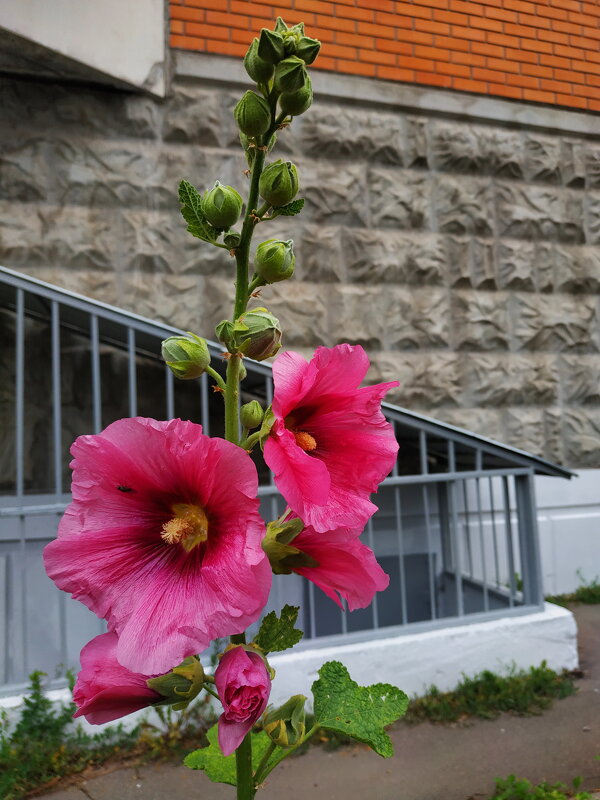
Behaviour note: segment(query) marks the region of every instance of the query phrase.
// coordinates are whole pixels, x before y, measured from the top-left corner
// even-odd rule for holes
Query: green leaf
[[[237,785],[236,774],[236,760],[235,753],[228,756],[223,755],[218,743],[218,725],[216,724],[206,733],[210,745],[205,748],[199,749],[187,755],[184,760],[184,764],[191,769],[204,770],[208,778],[213,782],[229,784],[235,786]],[[271,743],[271,739],[263,730],[256,734],[252,732],[252,756],[253,772],[255,772]]]
[[[289,216],[293,216],[298,214],[303,209],[305,202],[304,198],[299,198],[281,207],[276,208],[277,215]]]
[[[179,185],[179,198],[181,205],[181,213],[185,220],[188,224],[186,230],[196,237],[210,243],[215,242],[218,236],[218,231],[211,226],[206,219],[201,209],[201,196],[195,187],[186,180],[182,180]]]
[[[351,737],[368,745],[381,756],[388,757],[393,755],[392,741],[382,728],[395,721],[405,714],[408,704],[408,698],[404,692],[389,684],[377,684],[367,687],[362,687],[352,680],[345,666],[336,660],[324,664],[319,671],[319,679],[313,683],[314,706],[315,722],[322,727]]]
[[[303,634],[301,630],[294,628],[298,615],[299,607],[285,605],[282,610],[279,619],[273,610],[264,617],[254,643],[266,653],[285,650],[291,648],[302,639]]]

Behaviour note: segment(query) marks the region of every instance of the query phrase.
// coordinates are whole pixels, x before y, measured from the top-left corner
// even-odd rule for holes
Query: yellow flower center
[[[296,443],[303,451],[308,452],[315,450],[317,447],[317,443],[314,437],[310,434],[306,432],[302,431],[293,431]]]
[[[208,539],[208,519],[201,506],[190,504],[173,504],[172,509],[174,517],[167,522],[163,524],[161,536],[166,544],[179,544],[188,552]]]

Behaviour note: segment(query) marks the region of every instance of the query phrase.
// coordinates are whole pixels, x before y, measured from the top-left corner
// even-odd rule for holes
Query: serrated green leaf
[[[229,784],[235,786],[237,785],[236,774],[236,760],[235,753],[228,756],[223,755],[218,743],[218,725],[216,724],[206,733],[210,745],[205,748],[199,749],[187,755],[184,760],[184,764],[191,769],[204,770],[208,778],[213,782]],[[256,770],[271,743],[271,739],[263,730],[258,733],[252,733],[252,756],[253,772]]]
[[[299,198],[281,207],[275,209],[278,215],[289,216],[293,216],[298,214],[303,209],[305,202],[304,198]]]
[[[405,714],[408,704],[408,697],[400,689],[388,684],[376,684],[366,687],[362,687],[352,680],[345,666],[336,660],[324,664],[319,671],[319,678],[313,684],[315,722],[324,728],[344,734],[366,744],[383,757],[393,756],[393,745],[383,728],[395,721]]]
[[[292,647],[302,639],[303,634],[301,630],[294,628],[298,615],[299,607],[285,605],[282,610],[279,619],[273,610],[264,617],[254,643],[266,653],[286,650]]]
[[[181,205],[181,213],[185,220],[188,224],[186,230],[194,236],[207,242],[212,243],[218,238],[218,231],[209,224],[201,210],[201,196],[197,189],[186,180],[182,180],[179,185],[179,198]]]

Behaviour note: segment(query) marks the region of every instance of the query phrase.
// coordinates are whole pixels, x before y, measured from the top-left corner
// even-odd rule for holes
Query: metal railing
[[[201,422],[206,433],[222,435],[220,398],[210,391],[205,374],[199,382],[176,382],[159,357],[160,341],[177,330],[0,268],[0,380],[6,391],[1,399],[0,438],[3,456],[0,460],[0,690],[15,691],[32,669],[44,669],[52,675],[58,666],[77,666],[80,647],[104,628],[95,616],[57,590],[44,574],[41,557],[43,546],[55,536],[58,519],[69,501],[69,447],[76,435],[98,431],[115,419],[139,414],[159,418],[179,416]],[[380,508],[362,535],[390,576],[390,588],[377,596],[370,608],[349,613],[340,610],[312,584],[297,576],[275,576],[269,608],[291,601],[300,605],[306,646],[383,635],[409,628],[455,624],[457,620],[519,613],[542,604],[542,592],[533,483],[535,470],[569,477],[569,472],[522,452],[386,404],[383,411],[392,422],[401,446],[398,462],[374,499]],[[248,361],[242,403],[253,397],[268,403],[273,395],[270,366]],[[284,506],[264,464],[257,460],[264,517],[273,519]],[[209,342],[216,364],[222,348]]]

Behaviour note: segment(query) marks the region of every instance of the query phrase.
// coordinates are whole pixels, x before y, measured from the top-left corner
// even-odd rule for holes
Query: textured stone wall
[[[349,341],[363,344],[372,354],[371,380],[401,380],[390,400],[574,467],[600,467],[600,145],[579,138],[506,127],[317,101],[309,113],[280,135],[279,153],[293,158],[299,166],[306,211],[294,219],[280,219],[257,228],[256,242],[275,236],[294,237],[297,253],[297,280],[265,289],[261,301],[284,319],[287,346],[309,353],[316,345]],[[213,337],[214,324],[228,312],[234,265],[225,252],[199,242],[186,234],[178,213],[177,185],[181,176],[204,188],[217,178],[245,192],[245,165],[230,112],[240,92],[180,80],[165,102],[110,91],[3,79],[0,100],[0,263],[76,291]]]

